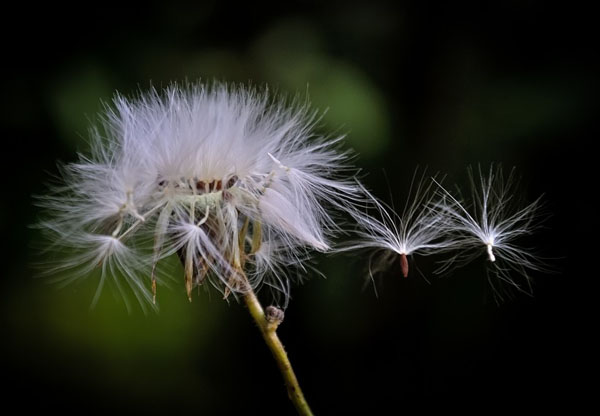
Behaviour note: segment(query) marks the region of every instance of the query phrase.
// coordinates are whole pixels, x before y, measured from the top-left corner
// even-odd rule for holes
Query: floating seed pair
[[[475,171],[469,167],[468,173],[471,190],[471,199],[465,201],[446,190],[434,176],[428,183],[424,172],[419,179],[414,176],[405,207],[400,214],[380,202],[366,191],[374,205],[376,213],[373,217],[362,213],[354,217],[359,226],[359,240],[348,244],[345,250],[372,248],[382,252],[370,267],[371,273],[388,269],[391,262],[399,258],[402,275],[407,278],[409,271],[407,256],[451,253],[438,270],[439,273],[464,265],[484,253],[489,261],[490,283],[494,286],[493,276],[520,291],[529,292],[531,288],[528,271],[543,270],[541,263],[530,251],[515,244],[519,238],[536,230],[540,204],[539,198],[531,204],[521,205],[516,201],[517,184],[514,168],[506,178],[500,166],[491,165],[487,173],[480,167]],[[523,284],[511,276],[511,271],[524,278]]]

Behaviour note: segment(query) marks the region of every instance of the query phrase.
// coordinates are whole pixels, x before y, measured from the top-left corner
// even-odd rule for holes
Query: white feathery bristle
[[[404,208],[400,214],[379,200],[365,189],[362,191],[368,196],[370,205],[376,210],[376,215],[367,215],[363,213],[353,212],[354,217],[359,226],[357,239],[345,245],[341,250],[350,250],[368,248],[386,251],[383,255],[372,257],[378,264],[370,265],[371,270],[384,271],[395,258],[405,262],[408,255],[417,254],[424,256],[442,252],[452,247],[453,242],[445,224],[445,218],[443,212],[439,207],[438,194],[432,190],[433,181],[426,177],[426,170],[417,178],[418,168],[414,173]],[[407,262],[403,272],[408,273]],[[389,253],[396,253],[394,257]]]
[[[530,234],[536,229],[540,204],[540,198],[531,203],[520,205],[516,202],[518,190],[514,167],[506,178],[501,166],[492,164],[486,174],[479,166],[476,175],[470,167],[468,171],[471,187],[471,200],[468,205],[461,201],[440,185],[440,192],[445,200],[439,207],[444,211],[448,219],[447,224],[448,230],[456,235],[455,241],[457,254],[442,264],[441,272],[456,266],[461,266],[478,257],[483,250],[489,262],[491,275],[519,290],[527,293],[531,292],[529,271],[545,270],[540,260],[528,249],[517,244],[520,237]],[[524,283],[520,283],[512,277],[512,271],[524,278]],[[497,295],[501,297],[500,291],[492,279],[489,280]]]

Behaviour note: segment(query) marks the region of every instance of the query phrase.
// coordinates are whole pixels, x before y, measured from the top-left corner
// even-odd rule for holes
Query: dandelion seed
[[[438,194],[432,190],[433,181],[426,181],[425,171],[417,178],[418,170],[415,170],[406,202],[401,214],[397,214],[392,208],[385,205],[367,191],[363,191],[369,198],[371,204],[377,212],[377,217],[361,214],[354,216],[360,227],[358,231],[358,241],[350,243],[344,250],[371,248],[377,250],[374,254],[376,261],[370,267],[370,275],[387,269],[399,257],[402,276],[406,278],[409,273],[408,255],[418,254],[424,256],[440,252],[449,248],[453,244],[446,233],[445,219],[437,201]]]
[[[479,166],[476,176],[470,167],[468,172],[471,185],[471,202],[466,206],[440,185],[441,192],[446,201],[438,207],[448,215],[447,228],[456,235],[455,242],[458,253],[444,263],[440,270],[444,271],[456,265],[463,265],[478,257],[482,251],[489,262],[491,274],[512,287],[527,293],[531,292],[529,271],[543,270],[543,266],[530,250],[517,244],[520,238],[533,232],[538,226],[537,222],[540,204],[540,198],[529,204],[519,205],[517,200],[518,182],[513,168],[508,176],[504,176],[501,166],[491,165],[486,175]],[[524,285],[513,279],[512,271],[526,279]],[[490,282],[497,295],[501,294],[490,277]]]
[[[139,300],[156,299],[157,280],[162,281],[157,263],[176,252],[182,260],[186,292],[191,301],[192,288],[208,281],[226,296],[242,294],[266,285],[277,298],[281,294],[285,303],[289,294],[290,269],[300,268],[308,250],[330,251],[330,238],[340,230],[334,212],[351,212],[357,219],[356,204],[362,189],[348,173],[347,154],[336,150],[341,138],[328,139],[314,134],[317,115],[305,106],[271,98],[264,92],[216,83],[211,86],[196,85],[170,86],[163,93],[153,90],[132,100],[116,95],[113,109],[107,109],[102,128],[91,131],[92,151],[90,156],[80,156],[79,162],[62,167],[61,183],[39,201],[49,214],[39,225],[52,236],[54,248],[72,247],[78,253],[60,260],[54,271],[77,270],[73,278],[84,275],[98,265],[103,270],[99,292],[107,275],[113,272],[124,274],[129,285],[135,288]],[[144,276],[150,276],[151,282],[143,283]]]

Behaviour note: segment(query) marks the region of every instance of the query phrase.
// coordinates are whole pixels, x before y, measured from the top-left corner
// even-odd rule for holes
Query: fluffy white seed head
[[[302,264],[308,250],[329,251],[331,238],[340,228],[333,212],[350,211],[357,218],[355,203],[363,190],[352,177],[347,176],[347,155],[336,150],[340,140],[320,137],[314,133],[316,114],[303,105],[271,97],[265,92],[216,83],[212,85],[173,85],[160,92],[153,89],[132,99],[116,95],[113,108],[107,109],[101,128],[92,130],[92,153],[62,168],[60,184],[40,200],[49,215],[39,224],[53,236],[55,248],[72,247],[77,253],[60,258],[58,269],[79,269],[78,277],[97,267],[102,269],[101,283],[117,269],[136,290],[151,287],[140,276],[151,276],[155,281],[159,272],[155,265],[163,258],[177,252],[184,267],[188,297],[193,287],[207,280],[224,293],[242,293],[250,287],[257,288],[264,283],[287,296],[289,292],[288,269]],[[148,299],[148,291],[141,290],[140,299]]]
[[[543,266],[537,257],[528,249],[519,245],[519,241],[523,236],[531,234],[538,226],[540,199],[528,204],[518,204],[518,182],[513,168],[506,177],[501,167],[492,165],[486,173],[479,167],[475,173],[470,167],[468,171],[471,188],[471,200],[465,203],[440,186],[440,192],[446,201],[438,207],[448,216],[447,226],[456,236],[455,241],[457,254],[444,263],[441,271],[456,266],[464,265],[483,253],[489,262],[491,275],[519,290],[530,293],[531,289],[529,272],[533,270],[544,270]],[[493,279],[489,280],[499,297],[501,288],[496,287]],[[512,278],[515,274],[524,278],[524,283]]]

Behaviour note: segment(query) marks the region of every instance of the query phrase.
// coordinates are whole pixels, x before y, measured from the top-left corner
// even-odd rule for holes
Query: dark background
[[[449,182],[464,183],[466,165],[496,161],[516,168],[523,179],[522,195],[531,200],[544,193],[546,223],[533,242],[556,273],[534,273],[534,297],[518,294],[497,306],[485,278],[483,260],[442,279],[431,275],[434,259],[416,259],[431,283],[415,274],[404,280],[396,268],[377,279],[378,299],[370,285],[363,291],[365,256],[318,257],[317,265],[327,278],[315,276],[295,288],[280,333],[308,399],[316,414],[400,414],[409,409],[532,409],[582,406],[595,391],[596,366],[591,336],[595,331],[595,278],[597,211],[595,204],[598,124],[595,108],[598,95],[597,17],[574,1],[555,6],[543,1],[455,2],[440,7],[433,2],[282,2],[276,5],[215,3],[168,2],[130,9],[98,3],[86,11],[54,5],[46,9],[25,5],[4,14],[3,28],[2,166],[0,320],[0,361],[4,383],[2,404],[24,410],[62,409],[83,412],[221,414],[294,414],[276,367],[244,307],[205,292],[188,304],[182,285],[160,291],[161,313],[144,315],[139,309],[128,315],[124,305],[107,290],[95,310],[88,310],[95,287],[91,280],[60,290],[33,276],[34,245],[40,235],[28,227],[39,216],[30,196],[41,193],[58,160],[75,161],[77,151],[87,152],[87,126],[115,90],[130,95],[153,84],[160,87],[173,80],[217,79],[271,86],[281,92],[307,94],[316,108],[326,110],[324,131],[348,132],[347,146],[354,149],[366,183],[381,198],[402,203],[417,164],[447,173]]]

